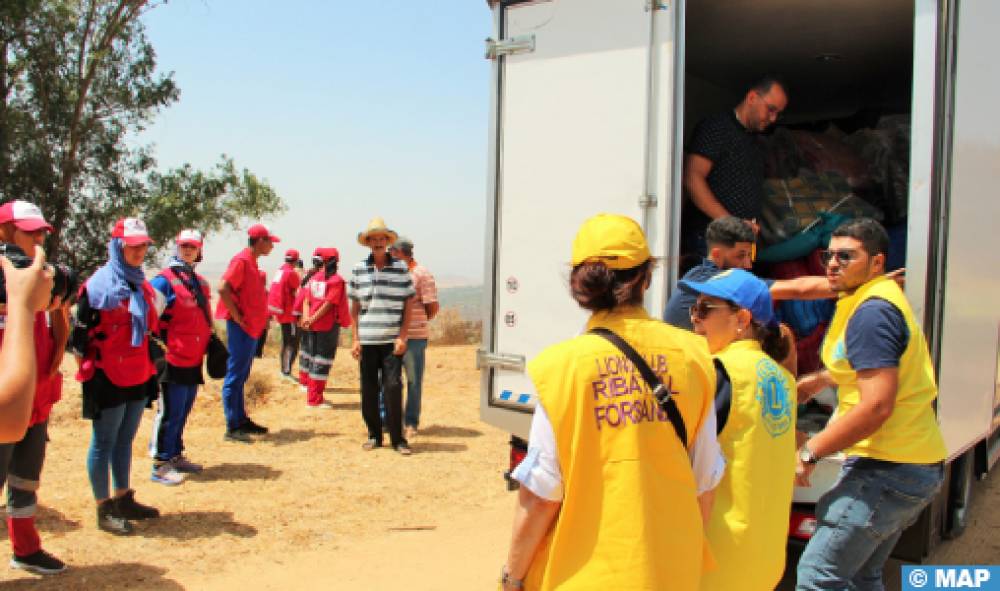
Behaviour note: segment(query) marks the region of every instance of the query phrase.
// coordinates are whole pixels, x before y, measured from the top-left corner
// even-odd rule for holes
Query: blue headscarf
[[[147,305],[142,288],[145,276],[141,268],[128,265],[124,258],[124,244],[121,238],[113,238],[109,243],[109,260],[104,266],[100,267],[88,281],[86,288],[90,307],[100,310],[113,310],[128,298],[132,329],[131,342],[132,346],[137,347],[143,343],[147,327]]]

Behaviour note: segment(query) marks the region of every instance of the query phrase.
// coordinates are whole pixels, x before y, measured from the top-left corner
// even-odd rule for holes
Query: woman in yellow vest
[[[707,500],[725,468],[715,435],[714,371],[705,340],[654,319],[642,308],[643,294],[650,284],[652,261],[645,237],[635,220],[603,213],[584,222],[572,247],[571,297],[591,314],[585,334],[549,347],[527,365],[539,398],[532,424],[527,457],[512,474],[521,483],[510,551],[501,575],[501,589],[553,590],[698,590],[706,558],[703,528]]]
[[[779,583],[784,569],[788,526],[796,464],[795,451],[796,386],[794,376],[774,360],[786,358],[789,347],[775,320],[768,285],[743,269],[731,269],[701,283],[681,281],[680,287],[699,294],[691,313],[694,330],[705,337],[716,361],[717,375],[716,406],[719,440],[727,465],[725,475],[715,492],[715,500],[707,529],[707,538],[719,567],[702,578],[702,589],[710,591],[736,589],[747,591],[770,591]]]

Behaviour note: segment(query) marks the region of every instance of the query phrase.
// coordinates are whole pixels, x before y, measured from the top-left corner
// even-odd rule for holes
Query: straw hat
[[[387,237],[390,244],[394,242],[398,239],[398,234],[387,228],[383,218],[379,217],[375,217],[370,221],[366,230],[358,234],[358,242],[364,246],[368,246],[368,238],[374,235],[383,235]]]

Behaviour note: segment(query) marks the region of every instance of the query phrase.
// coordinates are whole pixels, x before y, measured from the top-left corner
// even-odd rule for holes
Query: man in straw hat
[[[391,257],[386,248],[398,239],[397,233],[387,228],[383,218],[377,217],[370,221],[365,231],[359,233],[357,241],[371,249],[371,254],[352,268],[348,289],[348,296],[351,302],[352,356],[360,362],[362,413],[369,435],[362,448],[369,451],[382,446],[382,421],[379,411],[379,392],[383,391],[391,446],[406,457],[412,453],[402,431],[402,388],[401,379],[402,357],[406,351],[407,335],[415,290],[405,262]]]

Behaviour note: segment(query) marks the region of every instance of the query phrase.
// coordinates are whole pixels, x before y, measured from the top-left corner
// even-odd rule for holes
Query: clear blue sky
[[[307,257],[315,246],[337,246],[341,251],[342,269],[366,254],[355,238],[375,214],[416,243],[416,258],[439,276],[481,281],[488,121],[489,62],[483,59],[483,41],[491,32],[491,16],[484,0],[435,0],[428,2],[385,0],[173,0],[146,13],[144,20],[162,72],[172,71],[182,93],[179,101],[159,114],[154,125],[138,137],[139,143],[153,143],[161,169],[188,163],[208,169],[223,152],[273,185],[290,208],[282,217],[266,221],[283,240],[262,266],[275,270],[286,247],[295,247]],[[209,272],[225,263],[245,242],[244,232],[213,236],[206,245],[204,269]]]

